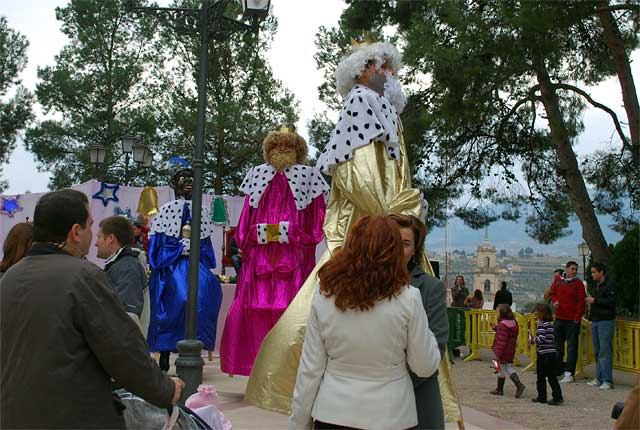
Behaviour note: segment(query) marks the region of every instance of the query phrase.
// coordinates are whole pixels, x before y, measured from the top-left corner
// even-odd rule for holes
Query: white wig
[[[402,65],[402,59],[400,54],[396,48],[391,44],[386,42],[377,42],[375,43],[358,45],[353,47],[342,59],[338,65],[335,72],[336,87],[339,94],[344,97],[350,90],[355,85],[356,81],[361,75],[366,65],[369,60],[375,60],[375,65],[376,69],[380,68],[385,62],[389,62],[395,75],[401,69]]]

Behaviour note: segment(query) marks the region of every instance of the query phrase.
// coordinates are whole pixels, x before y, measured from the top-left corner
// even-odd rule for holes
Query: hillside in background
[[[515,255],[520,249],[529,247],[533,249],[534,254],[542,254],[552,256],[564,256],[576,259],[579,257],[577,249],[578,245],[583,242],[581,225],[576,219],[570,223],[571,234],[558,240],[554,243],[549,245],[540,244],[528,236],[525,231],[526,226],[524,222],[497,221],[489,226],[489,240],[499,252],[503,248],[508,254]],[[456,250],[468,252],[475,252],[476,248],[483,240],[485,230],[474,230],[465,225],[460,219],[451,217],[448,229],[448,249],[450,253]],[[445,233],[444,228],[437,228],[429,233],[426,240],[428,252],[445,253]],[[611,222],[610,217],[599,217],[605,238],[610,243],[616,243],[623,237],[608,227]]]

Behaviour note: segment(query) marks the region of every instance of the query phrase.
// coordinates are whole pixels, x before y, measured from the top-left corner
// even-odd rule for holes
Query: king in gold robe
[[[358,46],[347,58],[355,56],[363,60],[359,71],[347,70],[340,76],[340,65],[336,73],[338,90],[345,96],[345,103],[329,143],[318,160],[319,169],[332,176],[331,190],[325,216],[324,231],[328,249],[320,259],[293,301],[262,343],[245,394],[245,401],[256,406],[281,413],[290,414],[292,397],[314,289],[317,284],[317,271],[343,243],[352,225],[362,216],[396,213],[421,217],[423,210],[422,196],[419,190],[412,188],[409,164],[402,136],[402,130],[397,111],[402,109],[404,103],[392,74],[400,68],[399,55],[393,46],[385,42]],[[439,371],[440,387],[446,422],[458,422],[462,420],[460,405],[456,395],[447,358],[443,356]],[[366,62],[377,57],[385,60],[376,70]],[[421,263],[427,273],[434,273],[426,259]],[[386,80],[381,83],[379,78],[386,69]],[[354,63],[343,59],[341,65]],[[355,81],[352,76],[360,76]]]

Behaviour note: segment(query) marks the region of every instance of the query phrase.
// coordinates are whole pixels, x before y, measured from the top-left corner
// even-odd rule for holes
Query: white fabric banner
[[[98,227],[101,220],[107,217],[124,213],[129,213],[132,218],[136,219],[140,195],[144,188],[140,187],[119,186],[115,194],[119,201],[108,200],[106,207],[101,200],[91,197],[101,190],[101,181],[92,180],[70,188],[86,193],[89,200],[94,220],[93,229],[93,243],[87,258],[102,268],[105,261],[97,258],[95,244],[97,237]],[[13,218],[5,214],[0,214],[0,243],[3,243],[10,229],[17,223],[28,221],[33,221],[35,207],[38,201],[46,192],[20,195],[20,203],[23,209],[14,213]],[[237,226],[244,202],[245,196],[223,196],[226,203],[228,222],[228,227]],[[216,258],[217,266],[214,272],[220,275],[221,269],[223,234],[223,226],[214,224],[212,230],[211,237]],[[168,186],[154,187],[158,195],[158,206],[175,199],[173,190]],[[203,194],[203,206],[210,208],[214,198],[213,194]],[[316,260],[320,257],[326,248],[324,241],[319,244],[316,250]],[[230,275],[236,274],[232,267],[226,267],[226,273]],[[3,252],[0,248],[0,256]],[[148,224],[151,225],[152,218]],[[11,194],[6,197],[13,197]],[[211,208],[210,213],[214,213]]]

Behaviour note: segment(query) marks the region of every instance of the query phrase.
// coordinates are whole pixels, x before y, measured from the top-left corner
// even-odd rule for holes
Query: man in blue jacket
[[[594,355],[596,359],[596,378],[587,384],[598,387],[602,390],[607,390],[613,388],[612,369],[612,341],[615,331],[616,306],[615,287],[613,280],[608,276],[606,267],[603,263],[595,262],[591,266],[591,271],[592,277],[597,285],[594,297],[586,297],[585,302],[591,305],[590,319],[591,321],[591,332],[594,351]]]

